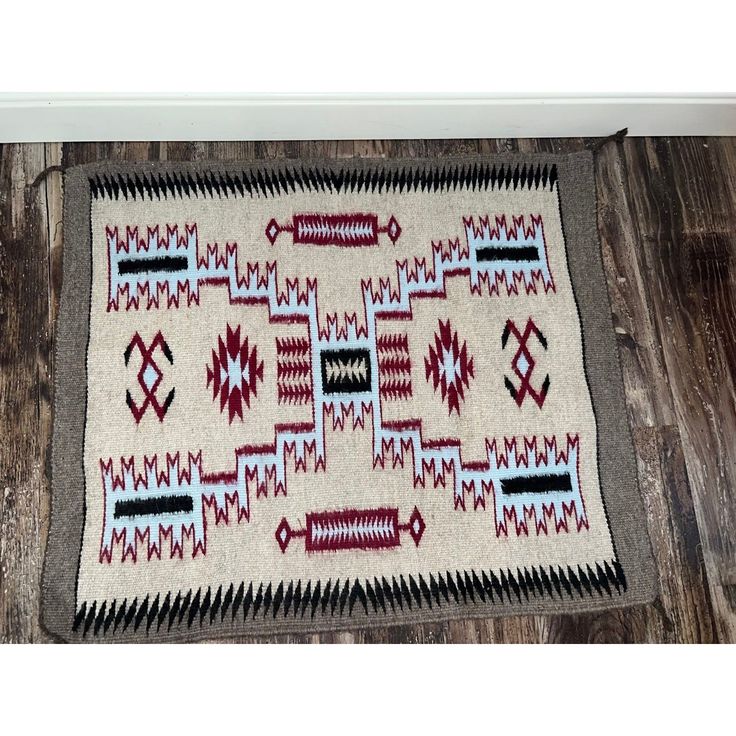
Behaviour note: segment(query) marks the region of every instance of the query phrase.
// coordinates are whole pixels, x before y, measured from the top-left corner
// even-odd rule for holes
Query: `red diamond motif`
[[[152,407],[158,418],[162,422],[173,400],[175,391],[172,387],[162,404],[158,401],[157,392],[163,378],[163,374],[155,358],[157,350],[173,365],[173,357],[170,349],[163,337],[160,330],[147,347],[139,333],[135,333],[124,353],[124,360],[127,367],[134,350],[139,350],[142,360],[137,376],[137,380],[145,399],[139,406],[129,390],[126,393],[126,401],[134,417],[136,424],[140,422],[148,407]]]
[[[282,518],[280,523],[276,530],[275,535],[277,541],[283,554],[285,552],[293,535],[290,527],[286,518]]]
[[[425,523],[416,505],[409,519],[408,525],[410,534],[415,543],[416,546],[418,546],[426,527]]]
[[[460,401],[465,399],[465,389],[469,388],[469,379],[474,377],[474,367],[473,358],[468,356],[467,344],[464,340],[461,347],[457,332],[452,328],[449,319],[445,322],[439,320],[438,331],[435,335],[435,343],[429,345],[429,354],[425,358],[425,377],[428,382],[431,378],[434,390],[440,387],[443,402],[447,401],[449,415],[454,410],[460,415]]]
[[[392,243],[396,243],[402,231],[396,218],[392,215],[389,220],[387,224],[386,231],[388,236]]]
[[[266,228],[265,233],[272,246],[276,241],[278,236],[281,231],[281,228],[278,224],[276,220],[272,218],[268,224]]]
[[[236,415],[243,419],[243,401],[249,409],[251,396],[257,397],[257,383],[263,381],[264,363],[259,359],[256,345],[249,346],[249,340],[247,335],[241,343],[239,325],[235,331],[227,324],[225,341],[220,335],[216,349],[212,349],[212,365],[207,367],[207,386],[213,384],[213,400],[220,397],[220,410],[223,411],[227,403],[230,424]]]
[[[517,387],[506,375],[504,378],[506,387],[517,405],[521,407],[527,394],[531,396],[538,406],[542,408],[549,389],[550,379],[547,373],[539,389],[535,388],[530,381],[535,368],[536,362],[528,347],[530,338],[533,334],[543,350],[547,351],[547,340],[530,316],[523,331],[521,333],[513,320],[509,319],[502,334],[501,346],[504,350],[511,335],[517,340],[518,346],[511,362],[511,367],[520,381]]]

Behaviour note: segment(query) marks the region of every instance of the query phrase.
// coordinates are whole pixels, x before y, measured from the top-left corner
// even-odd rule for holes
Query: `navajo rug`
[[[571,612],[647,602],[654,597],[655,579],[624,404],[622,382],[598,244],[591,155],[387,161],[97,165],[70,170],[65,177],[64,289],[57,333],[52,516],[43,587],[43,622],[52,633],[73,640],[158,640],[371,626],[501,614]]]

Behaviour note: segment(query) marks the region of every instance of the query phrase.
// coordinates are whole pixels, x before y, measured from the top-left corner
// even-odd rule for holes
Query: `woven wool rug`
[[[647,602],[654,597],[655,580],[624,404],[622,382],[597,238],[592,156],[502,158],[253,164],[97,165],[70,170],[65,177],[64,281],[57,335],[52,516],[43,587],[43,621],[49,631],[67,640],[155,640],[360,627],[514,613],[564,613]]]

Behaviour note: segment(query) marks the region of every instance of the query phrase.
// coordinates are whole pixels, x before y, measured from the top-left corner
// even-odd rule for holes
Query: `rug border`
[[[436,609],[404,610],[387,615],[305,618],[286,620],[218,621],[210,625],[148,634],[145,629],[105,635],[100,641],[189,641],[227,636],[296,634],[527,614],[570,614],[651,603],[658,591],[657,574],[649,539],[626,410],[620,359],[612,324],[609,297],[603,269],[597,223],[593,153],[584,151],[570,154],[512,154],[390,159],[289,159],[225,162],[98,162],[70,168],[64,174],[64,231],[62,295],[56,330],[55,356],[51,518],[42,583],[41,623],[49,633],[64,640],[82,640],[82,633],[72,631],[85,509],[83,454],[86,407],[86,368],[91,284],[90,175],[113,172],[122,174],[212,172],[277,169],[286,167],[379,168],[389,171],[397,168],[480,163],[493,165],[556,164],[558,171],[558,194],[570,276],[582,331],[585,372],[596,418],[601,489],[617,557],[626,574],[628,590],[607,598],[535,601],[444,605]],[[67,539],[80,540],[70,554]],[[598,417],[608,417],[604,428]]]

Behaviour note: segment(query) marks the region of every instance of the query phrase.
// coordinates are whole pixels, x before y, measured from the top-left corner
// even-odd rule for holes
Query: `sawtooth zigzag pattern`
[[[277,394],[279,404],[304,404],[313,402],[313,395],[311,361],[311,347],[309,338],[297,337],[276,338],[277,378]]]
[[[381,169],[302,167],[281,166],[234,173],[228,172],[181,172],[161,174],[98,174],[88,178],[92,199],[127,200],[199,196],[212,198],[253,196],[274,197],[299,191],[340,193],[430,191],[508,189],[540,189],[550,191],[555,187],[558,177],[556,165],[499,165],[477,164],[456,166],[404,167],[393,171]]]
[[[277,620],[309,616],[329,618],[352,616],[355,609],[368,616],[382,616],[399,611],[447,606],[489,604],[498,605],[544,599],[570,600],[619,595],[628,588],[622,567],[615,559],[582,568],[526,567],[516,570],[480,571],[480,577],[475,570],[417,577],[400,575],[398,579],[351,580],[312,584],[311,579],[302,588],[302,581],[280,582],[277,586],[249,583],[247,590],[243,581],[236,590],[233,583],[226,590],[221,584],[213,594],[211,587],[174,595],[170,592],[161,600],[160,593],[151,601],[148,595],[142,601],[122,602],[83,602],[77,610],[72,631],[86,637],[90,632],[96,637],[144,629],[148,633],[192,628],[217,621],[223,622],[229,613],[232,622],[237,616]]]
[[[407,333],[386,333],[376,336],[376,350],[378,365],[379,393],[382,400],[399,400],[406,399],[412,396],[411,365]]]

